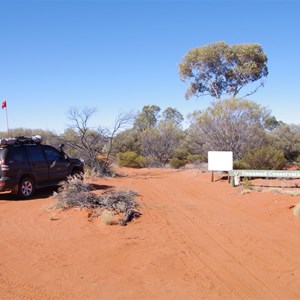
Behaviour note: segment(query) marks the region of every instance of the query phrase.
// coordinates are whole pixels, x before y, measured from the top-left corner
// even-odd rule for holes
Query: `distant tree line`
[[[102,127],[92,128],[88,125],[97,110],[90,108],[85,108],[81,110],[74,108],[69,109],[68,116],[71,124],[61,135],[48,130],[16,128],[10,131],[12,136],[30,136],[38,134],[43,137],[44,142],[57,147],[61,144],[65,143],[65,151],[71,156],[79,157],[85,160],[87,168],[92,169],[99,175],[109,175],[112,171],[112,164],[117,163],[121,166],[140,168],[145,167],[163,167],[169,165],[175,168],[181,167],[188,163],[195,164],[207,161],[207,151],[233,151],[235,168],[272,169],[281,169],[287,164],[300,164],[300,125],[286,124],[276,119],[268,109],[250,100],[232,98],[212,103],[206,110],[192,112],[188,117],[189,125],[185,130],[182,125],[184,117],[177,109],[169,107],[163,111],[156,105],[146,105],[138,114],[128,113],[118,115],[115,122],[110,130]],[[0,137],[7,137],[7,132],[0,132]]]

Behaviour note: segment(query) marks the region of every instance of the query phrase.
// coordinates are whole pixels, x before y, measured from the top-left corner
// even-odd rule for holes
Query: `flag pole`
[[[6,99],[3,99],[2,104],[2,109],[5,109],[6,111],[6,118],[7,132],[9,136],[9,130],[8,119],[7,104]]]
[[[10,138],[9,134],[10,135],[9,131],[8,118],[7,105],[5,109],[6,109],[6,116],[7,130],[8,135]]]

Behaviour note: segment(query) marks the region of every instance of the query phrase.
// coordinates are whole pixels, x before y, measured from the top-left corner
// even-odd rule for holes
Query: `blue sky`
[[[276,118],[285,122],[300,124],[299,115],[300,108],[298,87],[300,86],[300,40],[299,1],[221,1],[173,1],[169,0],[137,1],[59,1],[28,1],[0,0],[0,99],[6,98],[9,127],[39,128],[52,130],[61,134],[68,126],[67,112],[72,107],[95,107],[97,111],[90,123],[91,127],[110,126],[119,112],[139,111],[146,105],[156,104],[163,109],[169,106],[176,108],[185,116],[197,109],[205,109],[211,102],[212,98],[192,98],[186,102],[184,95],[188,85],[179,80],[178,64],[189,49],[222,40],[229,44],[250,43],[261,44],[268,58],[269,75],[266,80],[265,87],[249,98],[271,109]],[[0,131],[6,131],[6,116],[3,110],[0,119]]]

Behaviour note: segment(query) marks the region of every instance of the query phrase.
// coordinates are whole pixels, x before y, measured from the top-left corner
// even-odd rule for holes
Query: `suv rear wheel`
[[[34,181],[33,179],[29,177],[25,177],[20,181],[18,193],[20,197],[25,198],[29,198],[33,196],[35,189],[34,185]]]

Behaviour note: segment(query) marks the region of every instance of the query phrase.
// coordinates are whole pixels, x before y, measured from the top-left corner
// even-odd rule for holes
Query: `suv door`
[[[32,172],[36,180],[36,182],[43,182],[49,180],[49,169],[47,161],[45,156],[40,146],[32,144],[24,145],[25,149],[26,148],[29,160],[29,163],[32,170]]]
[[[50,180],[60,180],[66,178],[69,174],[69,168],[70,162],[66,159],[65,155],[53,147],[48,145],[41,145],[42,148],[46,156],[49,166],[49,176]]]

